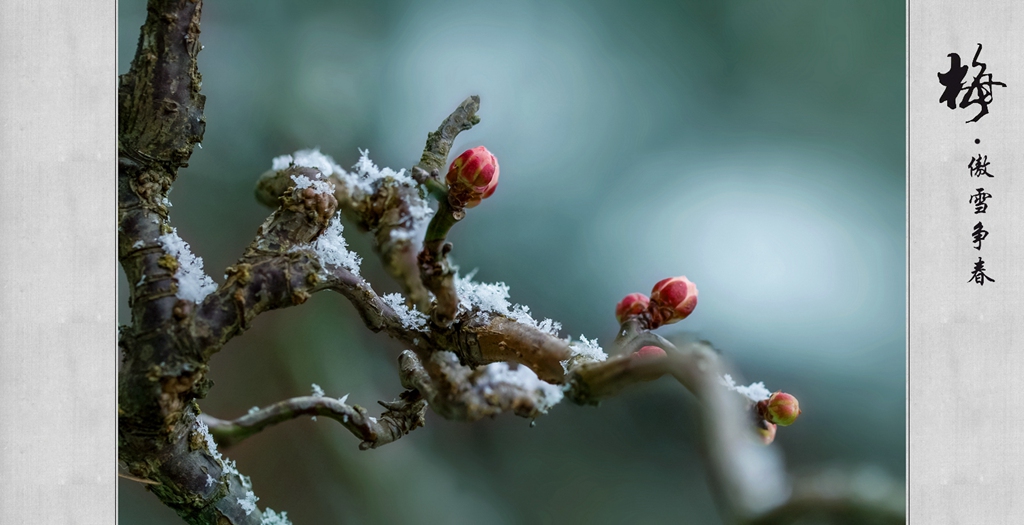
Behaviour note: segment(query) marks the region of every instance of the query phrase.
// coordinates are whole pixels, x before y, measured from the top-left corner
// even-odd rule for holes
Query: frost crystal
[[[260,525],[292,525],[292,524],[287,517],[287,512],[283,511],[279,514],[270,508],[268,507],[263,512]]]
[[[311,187],[318,193],[332,195],[334,192],[334,187],[330,182],[318,179],[311,179],[303,175],[292,175],[291,178],[296,184],[296,189],[300,190]]]
[[[141,240],[137,240],[132,246],[133,249],[137,249],[142,247],[144,246],[144,242]]]
[[[318,384],[314,383],[311,385],[312,391],[312,395],[315,397],[324,397],[325,394],[323,390]]]
[[[428,318],[425,314],[406,306],[405,299],[400,293],[392,293],[381,296],[382,300],[396,312],[404,328],[411,330],[421,330],[426,327]]]
[[[216,461],[222,465],[222,473],[226,476],[237,475],[244,489],[252,490],[251,479],[247,476],[243,475],[238,471],[235,461],[229,459],[221,455],[213,438],[209,432],[208,426],[203,421],[197,421],[197,428],[203,438],[212,457]]]
[[[199,303],[208,295],[217,289],[217,285],[204,271],[202,258],[194,256],[190,250],[189,244],[178,236],[175,228],[171,233],[162,235],[157,239],[166,253],[174,257],[179,263],[174,275],[178,285],[176,296],[180,299],[188,300]]]
[[[361,257],[348,250],[347,242],[343,236],[343,226],[341,222],[340,213],[337,213],[332,219],[326,228],[312,244],[313,250],[325,265],[332,265],[336,267],[344,267],[358,276]]]
[[[250,415],[254,414],[260,410],[261,409],[257,406],[253,406],[248,410],[247,414]]]
[[[342,179],[348,184],[365,192],[373,191],[372,185],[380,179],[390,178],[400,185],[411,187],[416,187],[418,183],[402,169],[397,172],[387,167],[381,168],[375,165],[368,157],[368,150],[359,149],[361,157],[352,167],[353,172],[349,173],[339,168],[337,176]]]
[[[608,356],[598,344],[597,339],[589,339],[581,334],[579,342],[571,342],[569,345],[571,354],[570,357],[561,363],[567,373],[570,367],[589,362],[598,362],[605,361]]]
[[[254,493],[250,490],[251,491],[247,491],[244,498],[236,498],[241,508],[245,511],[247,516],[251,513],[256,510],[256,503],[260,498],[256,497]]]
[[[454,281],[461,309],[467,311],[475,308],[484,313],[496,313],[533,327],[543,332],[557,336],[562,327],[559,322],[548,319],[539,322],[530,314],[529,307],[524,305],[511,305],[509,301],[509,288],[504,282],[494,283],[478,283],[471,280],[475,272],[471,273],[465,277],[455,276]]]
[[[766,388],[763,382],[759,382],[753,383],[748,386],[738,386],[730,374],[725,374],[720,383],[728,389],[739,393],[745,396],[752,401],[756,402],[766,400],[771,396],[771,392]]]
[[[340,398],[339,397],[339,402],[343,404],[347,401],[347,399],[349,396],[349,394],[345,394],[345,395]]]
[[[336,171],[337,166],[332,158],[321,153],[318,148],[297,151],[292,155],[283,155],[274,158],[272,162],[272,169],[278,171],[286,168],[292,165],[315,168],[320,171],[323,176],[329,176]]]
[[[212,486],[215,482],[216,481],[211,475],[207,474],[206,485],[208,487]]]
[[[546,413],[548,409],[562,400],[564,395],[561,388],[540,380],[533,370],[525,366],[519,366],[513,370],[504,362],[489,363],[484,369],[484,374],[477,382],[476,388],[483,389],[486,395],[487,390],[501,384],[517,387],[527,391],[531,391],[536,394],[537,409],[542,413]]]

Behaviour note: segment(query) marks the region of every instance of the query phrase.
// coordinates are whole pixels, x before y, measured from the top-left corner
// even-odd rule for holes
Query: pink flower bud
[[[446,180],[449,186],[449,200],[452,205],[458,207],[474,207],[494,192],[498,183],[499,175],[499,166],[495,157],[482,145],[464,152],[453,161],[446,176]]]
[[[777,425],[762,419],[758,421],[756,429],[762,441],[766,445],[770,444],[775,440],[777,429]]]
[[[628,319],[639,315],[647,311],[649,303],[649,299],[646,295],[639,293],[631,293],[623,298],[617,305],[615,315],[620,324],[624,323]]]
[[[679,321],[690,315],[696,306],[698,293],[696,285],[688,280],[685,276],[664,279],[654,286],[650,299],[650,310],[654,327]]]
[[[798,401],[795,397],[789,394],[778,391],[770,396],[768,400],[757,402],[757,409],[761,416],[770,422],[783,426],[788,426],[792,424],[801,413]]]
[[[634,358],[663,357],[667,355],[665,351],[661,348],[654,346],[644,346],[630,355]]]

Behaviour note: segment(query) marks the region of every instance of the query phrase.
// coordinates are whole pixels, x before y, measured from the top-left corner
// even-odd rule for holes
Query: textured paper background
[[[1024,206],[1024,151],[1021,147],[1024,116],[1024,3],[1017,1],[942,1],[911,1],[909,15],[909,270],[909,396],[909,506],[912,523],[932,524],[1024,523],[1024,419],[1020,414],[1020,383],[1024,375]],[[949,71],[949,53],[957,52],[969,66],[979,42],[984,46],[979,60],[986,63],[995,80],[1007,83],[1007,88],[995,87],[990,112],[976,123],[964,123],[976,114],[976,108],[950,110],[938,101],[943,90],[936,73]],[[968,164],[976,154],[987,155],[994,178],[970,178]],[[968,197],[980,186],[993,195],[986,214],[976,215]],[[980,286],[968,282],[979,253],[993,282]],[[989,234],[980,251],[975,250],[970,232],[980,218]],[[978,70],[968,70],[968,83]]]
[[[0,522],[4,524],[113,524],[116,510],[116,415],[115,218],[116,89],[115,52],[115,3],[98,1],[0,1],[0,271]]]

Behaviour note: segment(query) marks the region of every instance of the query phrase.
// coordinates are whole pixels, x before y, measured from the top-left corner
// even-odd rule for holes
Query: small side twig
[[[362,440],[359,448],[364,450],[381,446],[393,442],[416,428],[424,426],[426,403],[416,392],[404,392],[397,401],[389,402],[378,402],[387,410],[378,418],[369,416],[366,409],[357,405],[349,405],[338,399],[316,396],[306,396],[287,399],[233,420],[223,420],[203,413],[200,417],[221,447],[229,447],[271,426],[303,416],[323,416],[337,421],[354,435]]]
[[[474,95],[468,98],[444,120],[437,130],[429,134],[421,159],[413,171],[425,180],[427,189],[438,198],[439,207],[428,226],[421,251],[418,257],[421,279],[424,286],[436,297],[432,315],[433,322],[441,327],[450,326],[457,312],[459,300],[454,287],[453,271],[446,257],[453,246],[445,240],[451,228],[466,215],[464,210],[453,208],[438,178],[423,177],[422,172],[437,173],[443,169],[455,138],[462,131],[468,130],[480,120],[476,113],[479,108],[479,97]]]

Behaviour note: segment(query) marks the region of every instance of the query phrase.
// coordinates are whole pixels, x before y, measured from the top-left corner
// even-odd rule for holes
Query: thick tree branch
[[[223,420],[204,414],[200,416],[218,443],[224,447],[229,447],[270,426],[303,416],[324,416],[339,422],[354,435],[362,440],[359,447],[364,450],[381,446],[392,442],[425,424],[426,401],[419,398],[418,392],[405,392],[398,400],[389,403],[379,402],[387,410],[378,418],[368,416],[367,410],[357,405],[346,405],[343,400],[317,396],[307,396],[288,399],[258,410],[234,420]]]
[[[166,196],[180,168],[186,166],[195,144],[201,142],[205,126],[203,111],[205,98],[200,92],[201,78],[196,64],[202,0],[151,0],[130,71],[119,79],[118,257],[128,278],[133,323],[122,330],[119,343],[125,356],[119,377],[119,462],[124,464],[132,476],[157,482],[147,487],[190,524],[224,523],[257,525],[261,514],[239,504],[251,494],[248,482],[199,439],[192,399],[203,395],[208,387],[204,350],[192,335],[188,312],[195,303],[182,298],[181,259],[167,248],[175,239],[168,220]],[[207,477],[218,481],[207,485]]]

